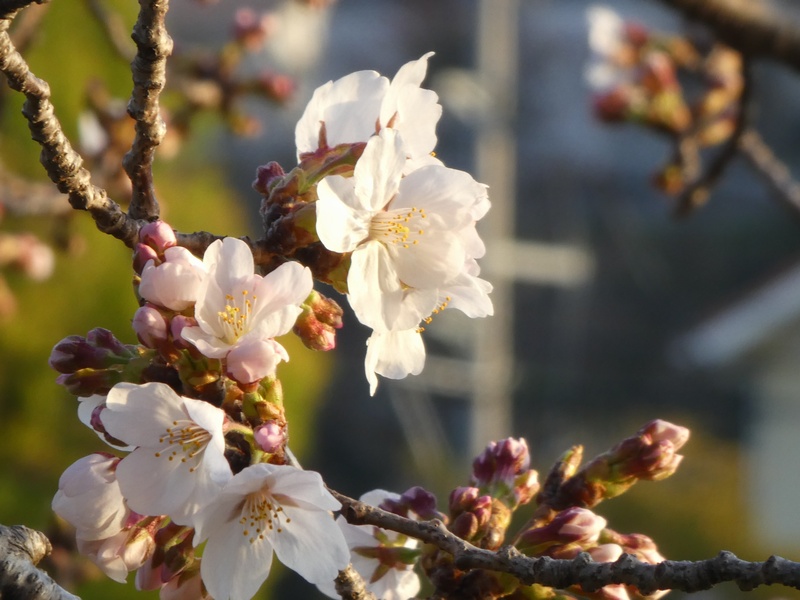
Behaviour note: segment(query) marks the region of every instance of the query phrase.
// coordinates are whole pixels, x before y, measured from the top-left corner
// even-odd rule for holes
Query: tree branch
[[[48,575],[34,566],[51,551],[51,546],[45,535],[40,532],[21,526],[8,527],[0,525],[0,588],[3,598],[18,600],[80,600],[79,598],[65,591]]]
[[[781,62],[800,71],[800,29],[796,23],[782,15],[777,14],[763,3],[755,0],[659,0],[664,4],[705,25],[722,41],[739,51],[747,57],[758,57],[767,58]]]
[[[160,215],[153,185],[152,166],[155,149],[161,142],[166,132],[166,126],[159,111],[159,95],[166,83],[166,59],[172,53],[173,43],[165,28],[165,18],[168,8],[168,0],[140,0],[140,13],[132,35],[137,47],[137,53],[131,65],[134,85],[131,99],[128,105],[128,112],[135,121],[136,136],[130,150],[123,159],[123,166],[131,180],[133,189],[129,213],[134,219],[154,220]]]
[[[453,555],[455,566],[460,569],[484,569],[512,574],[525,585],[538,584],[561,589],[579,584],[585,592],[593,592],[606,585],[621,584],[634,586],[644,595],[667,589],[693,592],[708,589],[722,582],[734,581],[742,590],[750,590],[760,585],[780,584],[800,590],[800,564],[773,556],[763,563],[743,561],[730,552],[722,552],[715,558],[695,562],[683,561],[665,561],[655,565],[643,562],[625,553],[614,563],[595,563],[586,552],[571,560],[524,556],[512,547],[505,547],[496,552],[478,548],[450,533],[442,522],[437,520],[425,521],[414,521],[355,500],[331,490],[332,494],[342,503],[342,515],[351,524],[377,526],[413,537]]]
[[[794,217],[800,217],[800,184],[794,180],[788,167],[778,158],[755,130],[750,129],[744,133],[739,141],[739,151],[760,177],[764,179],[785,207],[790,210]]]
[[[692,213],[694,209],[703,205],[709,197],[711,190],[737,155],[741,139],[748,127],[749,119],[749,107],[752,89],[752,71],[749,60],[743,56],[742,65],[742,87],[737,104],[734,130],[717,153],[710,165],[704,170],[702,174],[696,175],[677,199],[674,213],[675,217],[685,217]]]
[[[340,571],[335,581],[336,591],[343,600],[377,600],[376,596],[367,590],[364,580],[352,566],[348,565],[344,570]]]
[[[139,225],[125,214],[118,204],[109,199],[105,190],[92,184],[90,173],[82,167],[82,160],[64,135],[50,99],[50,90],[47,83],[33,75],[24,59],[16,50],[8,34],[8,29],[15,14],[9,7],[31,4],[22,0],[9,0],[0,6],[0,72],[5,74],[11,88],[24,94],[26,98],[22,111],[28,122],[32,137],[42,148],[40,160],[50,178],[62,193],[66,193],[73,208],[90,212],[98,228],[102,231],[124,241],[131,248],[137,239]]]

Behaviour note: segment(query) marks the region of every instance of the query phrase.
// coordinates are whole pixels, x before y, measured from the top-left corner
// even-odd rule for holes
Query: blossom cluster
[[[157,220],[142,227],[133,257],[134,285],[139,305],[131,324],[140,344],[123,344],[109,331],[97,328],[84,337],[71,335],[55,346],[49,360],[61,383],[79,398],[78,416],[109,448],[78,460],[63,473],[52,505],[55,512],[75,528],[78,548],[114,580],[124,582],[132,571],[139,590],[160,590],[162,600],[249,600],[268,577],[274,557],[331,596],[348,564],[363,577],[370,592],[385,600],[414,597],[421,589],[420,572],[458,597],[474,597],[474,579],[456,568],[450,555],[411,537],[374,526],[356,526],[333,514],[342,507],[318,473],[302,469],[288,448],[289,430],[278,369],[290,356],[277,338],[293,331],[310,349],[333,350],[344,311],[314,288],[314,278],[345,293],[357,319],[371,329],[364,367],[373,395],[380,375],[396,379],[421,372],[426,357],[421,334],[433,315],[446,308],[456,308],[473,318],[492,314],[491,285],[479,277],[478,260],[485,252],[475,224],[490,208],[485,187],[464,172],[447,168],[433,153],[441,108],[434,93],[421,87],[430,54],[404,65],[391,81],[372,71],[357,72],[319,87],[295,129],[299,166],[287,173],[274,162],[260,167],[254,187],[262,194],[266,233],[258,248],[270,258],[257,266],[249,243],[229,236],[209,244],[201,259],[181,245],[171,226]],[[508,539],[527,555],[568,557],[587,550],[598,560],[612,560],[628,551],[656,563],[661,557],[648,537],[615,533],[588,507],[622,492],[640,479],[663,479],[676,470],[688,431],[658,420],[578,471],[578,454],[564,460],[561,480],[540,485],[524,439],[492,442],[474,462],[470,477],[451,492],[446,512],[439,512],[434,495],[416,486],[401,494],[376,489],[361,500],[409,520],[439,519],[454,534],[483,549],[497,550]],[[513,513],[532,502],[536,506],[527,525],[509,536]],[[611,598],[636,597],[632,588],[608,585],[597,594]],[[518,590],[501,575],[487,570],[485,577],[512,595]]]
[[[335,345],[335,330],[342,326],[342,309],[313,289],[314,276],[330,283],[335,277],[296,251],[277,252],[266,272],[258,272],[250,245],[241,239],[223,238],[210,243],[201,259],[180,244],[170,225],[158,221],[143,226],[134,253],[135,289],[140,306],[131,320],[140,345],[121,344],[110,331],[95,329],[87,337],[71,336],[55,346],[49,362],[61,374],[57,380],[80,398],[79,418],[118,454],[102,452],[80,459],[64,472],[52,508],[75,527],[79,548],[115,580],[123,581],[132,570],[141,589],[161,589],[162,597],[251,598],[267,577],[273,554],[312,583],[327,587],[352,558],[347,544],[359,536],[331,514],[340,507],[317,473],[303,470],[292,461],[278,368],[290,355],[276,338],[293,331],[313,350],[331,350]],[[474,224],[490,208],[485,188],[463,172],[447,168],[432,155],[441,108],[434,92],[420,88],[430,54],[403,67],[392,81],[373,72],[358,72],[318,88],[296,128],[299,168],[310,189],[291,201],[314,210],[306,245],[320,245],[346,262],[343,284],[358,319],[374,329],[364,363],[373,394],[377,373],[396,378],[421,371],[425,358],[420,323],[449,304],[475,317],[491,314],[490,285],[477,277],[477,262],[484,250]],[[406,555],[402,575],[382,580],[387,591],[408,580],[413,556]],[[341,152],[357,156],[349,168],[319,169]],[[381,534],[382,543],[414,549],[416,542]],[[294,214],[292,226],[305,226],[308,210]]]
[[[436,141],[435,128],[442,111],[434,92],[419,87],[426,73],[430,53],[403,66],[391,81],[373,71],[359,71],[317,89],[296,127],[295,136],[299,159],[324,156],[330,148],[366,143],[351,173],[330,175],[321,180],[316,191],[316,232],[325,249],[348,255],[351,263],[345,280],[348,299],[359,321],[371,328],[365,367],[373,395],[377,385],[377,374],[396,379],[421,372],[426,357],[419,324],[445,308],[457,308],[471,317],[484,317],[494,312],[488,295],[492,286],[480,277],[477,261],[486,251],[476,231],[476,222],[488,212],[489,204],[486,188],[465,172],[445,167],[433,154]]]
[[[593,106],[596,116],[604,122],[615,123],[623,122],[639,124],[666,134],[678,144],[689,138],[698,149],[722,144],[733,136],[741,116],[744,87],[744,61],[738,52],[723,44],[696,43],[690,37],[653,31],[639,23],[624,19],[612,9],[603,5],[592,5],[587,11],[590,59],[585,72],[586,81],[593,92]],[[681,193],[697,177],[696,166],[682,149],[655,174],[654,182],[662,191],[674,195]]]

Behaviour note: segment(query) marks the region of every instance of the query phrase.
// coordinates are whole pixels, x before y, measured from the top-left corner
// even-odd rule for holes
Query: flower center
[[[178,460],[182,463],[187,463],[191,460],[193,464],[189,467],[189,472],[193,472],[197,469],[198,456],[204,449],[212,437],[211,433],[190,420],[174,420],[171,427],[166,428],[166,433],[159,438],[159,443],[165,446],[153,454],[158,458],[164,457],[171,461]]]
[[[386,245],[399,245],[404,248],[418,244],[421,237],[425,234],[424,221],[427,217],[424,210],[413,207],[409,210],[402,209],[383,211],[374,216],[370,225],[369,237]]]
[[[225,309],[218,312],[218,318],[223,330],[222,339],[229,344],[233,344],[243,335],[249,331],[249,321],[253,311],[253,306],[257,298],[255,295],[249,296],[249,290],[242,290],[238,298],[231,294],[226,294],[226,302]]]
[[[264,539],[264,536],[270,532],[283,533],[282,522],[287,525],[292,519],[286,516],[281,506],[268,494],[258,491],[248,495],[244,502],[239,523],[242,527],[242,535],[248,538],[249,543],[252,544]]]

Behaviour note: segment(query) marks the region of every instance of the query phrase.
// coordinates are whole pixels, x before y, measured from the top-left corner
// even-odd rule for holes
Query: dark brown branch
[[[662,3],[707,26],[719,39],[748,57],[754,58],[761,57],[779,61],[795,69],[800,70],[800,28],[797,23],[767,7],[765,3],[754,0],[661,0]]]
[[[774,556],[762,563],[744,561],[729,552],[722,552],[715,558],[696,562],[666,561],[655,565],[642,562],[630,555],[625,554],[614,563],[594,563],[586,552],[572,560],[554,559],[547,557],[532,558],[521,554],[513,547],[506,547],[496,552],[478,548],[450,533],[442,522],[436,520],[417,522],[355,500],[331,490],[332,494],[342,503],[342,514],[349,523],[356,525],[373,525],[404,534],[430,544],[452,555],[456,567],[463,570],[484,569],[511,574],[527,585],[536,584],[562,589],[578,584],[589,593],[606,585],[619,584],[632,585],[645,595],[660,589],[668,589],[692,592],[708,589],[722,582],[734,582],[743,590],[750,590],[760,585],[780,584],[800,590],[800,564]]]
[[[136,240],[139,226],[124,213],[118,204],[109,199],[105,190],[92,184],[89,172],[82,167],[82,160],[64,135],[50,99],[50,89],[47,83],[33,75],[24,59],[15,49],[7,32],[14,13],[6,10],[6,5],[21,5],[21,1],[7,2],[0,7],[0,14],[7,16],[0,19],[0,72],[5,74],[11,88],[24,94],[26,98],[22,111],[28,122],[32,137],[42,148],[40,160],[50,178],[62,193],[66,193],[73,208],[90,212],[100,230],[124,241],[131,247]]]
[[[160,114],[159,96],[166,83],[166,59],[172,53],[173,43],[165,28],[165,19],[168,8],[168,0],[140,0],[140,13],[132,35],[137,47],[137,53],[131,65],[134,85],[131,99],[128,105],[128,112],[135,121],[136,136],[130,151],[124,156],[123,165],[131,180],[133,189],[129,213],[134,219],[154,220],[160,215],[153,184],[152,165],[155,149],[161,142],[166,132],[166,126]]]
[[[80,600],[79,598],[65,591],[51,578],[44,572],[34,566],[51,551],[51,545],[47,538],[41,533],[23,526],[8,527],[0,525],[0,588],[3,598],[19,600]]]
[[[751,129],[745,132],[739,141],[739,151],[756,172],[769,186],[775,193],[779,201],[792,212],[795,217],[800,217],[800,184],[793,179],[789,169],[772,151],[757,132]]]

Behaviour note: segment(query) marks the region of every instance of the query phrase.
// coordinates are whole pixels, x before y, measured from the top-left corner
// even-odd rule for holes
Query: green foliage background
[[[59,254],[53,278],[39,284],[9,272],[8,279],[20,306],[14,318],[0,324],[0,522],[6,524],[22,523],[46,531],[54,525],[50,505],[62,471],[77,459],[91,452],[111,450],[77,420],[77,401],[55,382],[56,374],[46,363],[53,344],[71,334],[85,335],[93,327],[105,327],[126,343],[137,342],[129,323],[137,306],[132,289],[131,251],[117,240],[98,232],[88,214],[72,214],[70,230],[84,242],[78,255]],[[33,72],[50,83],[54,105],[68,137],[75,142],[77,117],[84,104],[85,86],[90,77],[102,79],[115,95],[127,101],[132,83],[128,65],[115,54],[82,2],[53,2],[32,47],[25,54]],[[156,163],[156,186],[165,217],[174,228],[186,232],[205,230],[236,236],[258,233],[258,224],[248,222],[243,198],[237,197],[207,152],[220,124],[206,118],[201,129],[195,131],[176,160]],[[282,340],[293,359],[278,369],[286,392],[287,411],[292,427],[292,449],[302,457],[312,440],[309,431],[318,396],[329,369],[327,357],[307,350],[292,335]],[[5,89],[0,117],[0,156],[9,170],[33,179],[47,179],[38,161],[39,147],[30,140],[25,120],[20,115],[23,97]],[[74,590],[85,600],[157,597],[101,578]],[[32,230],[47,240],[53,225],[50,219],[21,219],[4,218],[2,230]],[[129,18],[131,27],[135,19],[136,3],[118,1],[108,4]],[[259,202],[254,192],[250,202]]]

